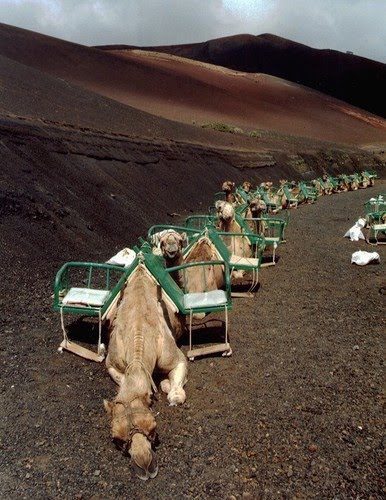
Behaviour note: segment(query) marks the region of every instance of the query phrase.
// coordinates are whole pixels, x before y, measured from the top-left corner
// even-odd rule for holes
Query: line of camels
[[[281,229],[285,226],[286,218],[279,216],[283,209],[294,208],[303,203],[314,203],[318,197],[336,192],[360,189],[373,185],[376,175],[367,171],[354,175],[333,177],[326,175],[311,182],[291,182],[282,180],[276,189],[271,182],[265,182],[254,188],[248,180],[238,187],[231,181],[223,182],[221,193],[216,193],[214,205],[204,215],[196,217],[195,222],[199,221],[200,226],[162,227],[155,226],[135,252],[137,256],[121,294],[114,319],[111,325],[106,363],[107,371],[119,388],[115,397],[110,401],[104,400],[104,406],[111,419],[111,435],[116,446],[129,456],[136,475],[143,480],[156,477],[158,470],[158,462],[153,448],[156,438],[156,416],[151,407],[153,393],[157,390],[153,380],[153,373],[156,369],[161,375],[160,389],[166,394],[170,405],[182,405],[186,398],[184,387],[187,381],[188,360],[176,343],[186,330],[186,315],[179,309],[146,264],[150,258],[158,260],[160,268],[172,268],[171,276],[178,288],[200,297],[204,292],[202,280],[199,276],[198,267],[187,264],[205,262],[205,292],[224,289],[225,283],[245,279],[249,269],[260,266],[262,261],[256,260],[255,246],[266,252],[268,246],[264,243],[271,220],[281,220]],[[220,241],[229,256],[229,265],[225,265],[224,253],[220,253],[216,240]],[[223,265],[217,266],[209,264],[221,260]],[[276,249],[278,240],[269,249]],[[229,347],[225,355],[232,353]]]

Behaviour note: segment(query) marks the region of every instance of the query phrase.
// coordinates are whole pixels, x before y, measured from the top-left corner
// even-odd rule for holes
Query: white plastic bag
[[[379,253],[375,252],[357,251],[352,254],[351,261],[351,263],[353,264],[361,265],[361,266],[369,264],[370,262],[377,261],[379,264],[380,258]]]
[[[136,255],[135,251],[129,248],[124,248],[106,262],[108,264],[121,266],[126,267],[124,268],[129,267],[134,260],[136,256]]]
[[[345,233],[344,237],[349,237],[351,241],[359,241],[359,238],[360,239],[364,240],[365,238],[362,232],[362,228],[364,228],[366,224],[366,220],[363,218],[359,218],[357,222]]]

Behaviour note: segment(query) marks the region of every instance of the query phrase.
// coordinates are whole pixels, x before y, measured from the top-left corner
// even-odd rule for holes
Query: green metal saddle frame
[[[190,361],[199,356],[220,352],[225,356],[230,355],[232,351],[228,339],[228,313],[232,308],[230,275],[228,265],[221,260],[205,261],[185,263],[181,265],[168,268],[164,266],[163,259],[159,256],[153,254],[150,245],[145,243],[141,248],[139,255],[143,255],[143,260],[144,264],[148,270],[180,312],[184,315],[189,316],[189,349],[187,355]],[[224,342],[208,346],[193,348],[192,329],[192,323],[193,315],[197,313],[207,313],[224,312],[225,316],[225,329]],[[208,278],[207,274],[215,266],[220,266],[224,275],[224,290],[207,290]],[[201,273],[202,279],[202,292],[190,292],[187,288],[186,272],[191,268],[196,268],[198,273]],[[183,289],[178,285],[171,275],[179,271],[183,277]]]
[[[248,233],[252,246],[260,242],[260,238],[263,238],[265,247],[272,247],[272,262],[261,263],[261,267],[268,267],[276,264],[276,249],[282,244],[284,231],[286,225],[286,221],[278,217],[245,218],[239,217],[236,213],[235,217],[236,221],[244,232]]]
[[[132,267],[126,268],[102,263],[80,262],[67,262],[57,272],[54,285],[54,301],[53,308],[55,312],[60,312],[63,337],[60,347],[88,359],[99,362],[104,360],[104,349],[101,342],[102,325],[104,321],[113,317],[121,293]],[[69,340],[64,323],[64,313],[68,313],[98,317],[98,345],[96,353]]]
[[[262,257],[265,247],[265,241],[263,237],[249,232],[227,232],[221,231],[209,224],[202,232],[198,238],[203,237],[207,237],[214,246],[221,261],[225,263],[231,277],[233,271],[243,271],[252,273],[252,280],[248,292],[238,292],[232,291],[231,297],[252,297],[255,289],[259,282],[259,271],[262,261]],[[236,241],[240,251],[240,240],[244,247],[245,254],[238,255],[234,250]],[[250,246],[253,239],[252,252],[252,257],[246,252]],[[186,248],[185,253],[189,252],[191,247],[194,243],[194,241]]]
[[[268,214],[270,212],[281,210],[281,204],[274,201],[270,199],[267,193],[264,189],[263,187],[257,187],[257,192],[261,198],[262,198],[266,205]],[[275,191],[272,191],[272,194],[277,194],[278,189],[275,189]]]
[[[304,198],[307,203],[313,203],[317,200],[318,196],[318,194],[317,189],[313,186],[304,181],[300,181],[298,184],[300,191]]]
[[[265,247],[265,241],[263,237],[252,232],[248,229],[243,229],[243,233],[236,233],[222,232],[216,227],[213,224],[210,216],[199,215],[189,217],[188,224],[198,226],[197,229],[189,227],[174,226],[170,225],[154,226],[148,230],[148,239],[150,243],[151,236],[157,230],[175,230],[180,233],[187,229],[191,234],[188,244],[183,250],[183,255],[187,255],[199,239],[206,236],[213,244],[221,261],[227,265],[226,269],[228,273],[232,274],[232,270],[241,270],[252,273],[253,278],[249,293],[237,294],[232,291],[232,297],[239,296],[252,296],[252,292],[258,283],[258,274],[262,261],[262,257]],[[228,248],[223,240],[225,237],[233,241],[237,238],[243,238],[246,243],[251,243],[253,240],[253,256],[238,256],[231,251],[232,243]],[[207,225],[204,224],[206,220]]]
[[[367,215],[368,230],[368,234],[366,240],[369,244],[373,244],[377,245],[382,244],[386,244],[386,239],[379,240],[378,238],[379,234],[386,235],[386,210],[379,212],[375,213],[371,213]]]
[[[288,204],[287,206],[290,208],[297,208],[299,200],[298,199],[297,195],[293,195],[288,185],[284,184],[281,187]]]
[[[327,185],[326,180],[325,180],[321,177],[319,177],[315,180],[318,182],[319,182],[325,194],[331,193],[333,187],[331,183],[330,182],[331,186]]]
[[[373,244],[375,245],[382,244],[386,244],[386,240],[379,240],[378,237],[379,234],[386,234],[386,194],[377,194],[365,203],[365,208],[368,233],[366,240],[369,244]]]
[[[237,186],[235,190],[236,194],[244,201],[242,202],[248,202],[249,198],[250,200],[250,195],[246,193],[242,187],[241,186]]]

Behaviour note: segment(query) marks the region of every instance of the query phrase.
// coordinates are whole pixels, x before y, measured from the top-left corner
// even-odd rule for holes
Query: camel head
[[[250,192],[252,189],[252,184],[248,181],[244,181],[242,185],[242,188],[246,194],[250,193]]]
[[[271,181],[268,181],[260,183],[260,187],[261,187],[266,191],[270,191],[272,188],[273,187],[273,183]]]
[[[187,238],[185,233],[181,234],[175,231],[170,231],[172,232],[168,232],[161,237],[159,243],[161,252],[164,258],[168,261],[178,261],[182,256],[182,250],[186,245]]]
[[[220,200],[218,200],[215,204],[219,221],[222,222],[229,222],[233,220],[235,216],[235,213],[234,208],[232,204],[228,202]]]
[[[234,187],[235,187],[235,183],[231,181],[225,181],[222,185],[222,190],[226,192],[230,192],[233,191]]]
[[[226,196],[226,201],[232,203],[235,201],[234,191],[235,185],[235,183],[231,181],[225,181],[222,186],[222,191],[224,191]]]
[[[253,218],[258,218],[262,216],[262,213],[266,212],[267,207],[265,201],[259,198],[253,198],[249,203],[249,208],[251,212]]]
[[[143,480],[156,477],[158,470],[158,465],[157,458],[152,448],[152,444],[156,437],[156,424],[154,416],[150,409],[148,404],[139,398],[130,403],[125,403],[116,399],[112,401],[104,400],[104,405],[107,412],[111,418],[111,432],[112,440],[121,451],[130,455],[133,469],[138,477]]]

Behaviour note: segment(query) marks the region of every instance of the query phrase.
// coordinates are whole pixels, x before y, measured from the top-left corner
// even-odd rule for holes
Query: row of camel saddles
[[[258,273],[267,249],[272,259],[267,265],[275,264],[275,251],[282,241],[286,219],[281,214],[303,202],[314,203],[318,196],[344,190],[366,187],[374,183],[375,174],[361,172],[356,176],[323,177],[312,183],[283,182],[276,190],[269,181],[254,189],[248,181],[236,188],[234,182],[224,181],[221,193],[215,194],[215,206],[209,208],[209,213],[188,217],[182,226],[152,226],[133,252],[134,258],[126,269],[104,263],[67,263],[58,273],[56,281],[56,310],[60,311],[64,338],[61,347],[85,357],[82,349],[67,338],[63,318],[63,312],[86,313],[93,304],[69,302],[70,292],[96,292],[91,285],[87,288],[69,288],[66,269],[83,267],[91,275],[92,267],[121,273],[118,285],[110,293],[108,300],[116,299],[117,305],[112,318],[105,368],[119,388],[114,398],[103,403],[111,421],[111,437],[117,448],[130,457],[134,473],[144,481],[158,475],[158,461],[155,453],[156,433],[156,415],[152,410],[152,394],[157,391],[153,378],[154,371],[160,372],[160,386],[172,406],[183,404],[186,400],[185,385],[187,381],[188,359],[207,354],[221,353],[227,357],[232,353],[228,338],[228,312],[232,307],[233,287],[250,275],[249,296],[258,282]],[[196,314],[206,314],[211,312],[224,314],[222,325],[225,329],[219,343],[196,348],[192,347],[192,323]],[[177,341],[185,331],[189,331],[189,350],[186,356],[178,346]],[[110,302],[102,302],[101,309],[93,309],[99,316],[99,326],[110,310]],[[201,334],[206,338],[209,328],[201,323]]]
[[[223,192],[226,201],[236,205],[242,204],[248,202],[251,206],[252,212],[255,208],[260,212],[274,213],[281,209],[294,208],[303,203],[314,203],[318,197],[335,193],[347,191],[352,191],[369,187],[373,185],[378,174],[374,171],[363,170],[361,172],[349,175],[340,174],[335,177],[327,174],[308,182],[304,181],[289,181],[284,179],[280,180],[278,187],[275,187],[272,182],[263,182],[254,188],[250,182],[246,181],[240,186],[236,186],[234,182],[229,181],[225,181],[222,186],[222,193],[218,193],[219,197]]]

